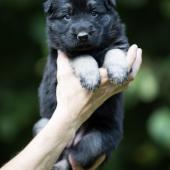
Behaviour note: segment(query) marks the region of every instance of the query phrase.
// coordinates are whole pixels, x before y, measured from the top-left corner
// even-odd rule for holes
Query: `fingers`
[[[129,49],[127,55],[127,61],[129,72],[131,70],[132,66],[135,61],[137,52],[138,50],[138,46],[136,45],[132,45]]]
[[[73,72],[71,65],[68,58],[63,52],[59,51],[58,51],[57,66],[57,76],[58,78],[62,75],[68,74],[69,72],[69,74]]]
[[[107,70],[104,68],[100,68],[99,70],[101,78],[101,85],[102,85],[108,82],[108,77]]]
[[[129,76],[129,81],[133,80],[136,76],[139,70],[142,63],[142,49],[138,48],[136,55],[136,58],[133,64],[131,69],[132,71]]]

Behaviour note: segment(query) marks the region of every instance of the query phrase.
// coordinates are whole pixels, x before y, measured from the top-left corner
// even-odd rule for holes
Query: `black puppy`
[[[49,49],[50,52],[48,60],[39,90],[40,102],[40,110],[43,118],[50,118],[55,110],[57,104],[56,97],[56,88],[57,84],[56,75],[57,68],[56,63],[58,49],[66,53],[69,58],[76,75],[80,78],[81,83],[83,87],[89,90],[95,90],[100,84],[99,67],[106,67],[110,81],[117,84],[122,84],[127,79],[128,69],[125,58],[125,53],[128,47],[128,41],[124,32],[124,27],[115,8],[115,0],[46,0],[44,3],[44,7],[46,15]],[[95,112],[89,120],[84,123],[78,131],[73,142],[63,153],[59,159],[58,159],[54,169],[67,170],[71,169],[68,160],[68,154],[71,154],[74,159],[85,169],[89,168],[100,156],[105,154],[107,158],[118,145],[122,137],[123,127],[123,116],[122,95],[118,94],[110,98],[99,108]]]

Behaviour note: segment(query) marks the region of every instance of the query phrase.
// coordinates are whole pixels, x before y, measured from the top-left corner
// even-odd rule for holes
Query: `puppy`
[[[99,67],[103,67],[107,69],[109,80],[115,84],[122,84],[127,79],[128,73],[128,69],[125,57],[125,53],[128,48],[128,41],[124,31],[124,25],[122,24],[116,9],[116,4],[115,0],[46,0],[44,3],[44,10],[46,14],[47,32],[48,36],[49,54],[48,59],[41,84],[39,89],[40,107],[41,117],[47,119],[51,117],[57,105],[56,96],[56,90],[57,82],[56,75],[57,67],[56,63],[57,55],[57,50],[64,51],[69,58],[75,74],[79,78],[82,86],[88,90],[94,91],[100,84],[100,80]],[[123,129],[123,113],[122,94],[118,93],[110,98],[101,106],[94,113],[80,128],[77,132],[73,141],[63,152],[54,167],[55,170],[72,170],[68,159],[68,155],[71,155],[74,160],[85,169],[91,167],[98,158],[103,155],[106,155],[106,159],[109,158],[112,152],[118,145],[122,137]],[[35,127],[35,131],[39,131],[42,127],[42,123],[38,123]]]

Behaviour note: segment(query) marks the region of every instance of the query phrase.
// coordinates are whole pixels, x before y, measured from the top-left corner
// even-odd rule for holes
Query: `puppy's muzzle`
[[[74,35],[75,38],[80,42],[85,43],[89,40],[92,35],[93,37],[94,32],[94,28],[92,24],[90,22],[86,21],[78,21],[80,22],[76,21],[79,23],[76,23],[72,24],[71,30],[71,34]]]
[[[88,32],[82,31],[83,32],[79,32],[77,36],[77,39],[81,42],[87,42],[89,37],[89,36]]]

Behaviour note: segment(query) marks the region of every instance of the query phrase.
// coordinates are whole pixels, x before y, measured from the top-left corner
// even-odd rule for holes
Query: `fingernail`
[[[132,47],[134,48],[138,48],[138,45],[137,44],[133,44]]]
[[[140,48],[138,49],[141,54],[142,52],[144,51]]]
[[[142,64],[142,54],[143,52],[141,48],[139,48],[137,53],[138,57],[139,58],[140,58]]]
[[[138,52],[137,50],[138,55],[141,55],[142,57],[142,52],[143,52],[141,48],[138,48]]]

